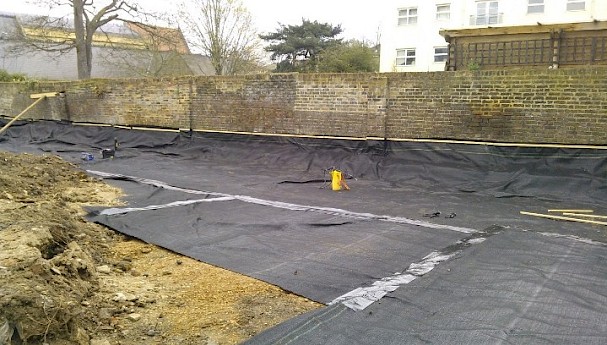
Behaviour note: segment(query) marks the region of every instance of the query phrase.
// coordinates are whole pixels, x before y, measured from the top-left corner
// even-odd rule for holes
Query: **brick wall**
[[[388,115],[386,129],[388,138],[446,138],[450,139],[540,143],[607,144],[607,67],[550,70],[544,69],[513,71],[452,72],[425,73],[422,79],[419,74],[389,74]]]
[[[541,69],[417,73],[353,74],[275,74],[230,77],[221,76],[157,79],[94,80],[69,82],[0,83],[0,115],[15,115],[32,103],[29,93],[65,91],[65,97],[48,99],[26,115],[30,118],[102,123],[132,126],[152,126],[282,134],[346,136],[350,137],[427,138],[536,143],[607,144],[607,66],[553,70]]]

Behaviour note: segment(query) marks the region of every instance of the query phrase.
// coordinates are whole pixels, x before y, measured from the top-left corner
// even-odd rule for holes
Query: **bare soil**
[[[121,191],[83,173],[79,168],[56,157],[0,152],[0,344],[98,345],[171,344],[237,344],[270,327],[302,313],[319,308],[319,304],[260,281],[197,261],[123,235],[85,220],[83,207],[89,205],[121,205]]]

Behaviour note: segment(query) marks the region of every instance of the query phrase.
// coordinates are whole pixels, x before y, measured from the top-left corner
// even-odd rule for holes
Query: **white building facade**
[[[444,70],[448,54],[448,44],[438,32],[443,29],[459,29],[493,27],[499,27],[601,21],[607,20],[607,0],[392,0],[385,18],[381,39],[380,64],[380,72],[420,72]]]

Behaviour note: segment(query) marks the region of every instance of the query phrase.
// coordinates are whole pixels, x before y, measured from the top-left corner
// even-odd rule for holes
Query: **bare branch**
[[[217,74],[232,74],[239,73],[238,66],[248,64],[238,63],[244,59],[252,59],[248,62],[254,61],[252,54],[244,53],[255,51],[258,45],[256,32],[252,24],[251,15],[243,5],[241,0],[192,0],[189,7],[181,6],[179,16],[180,27],[183,27],[192,39],[191,43],[200,51],[209,56]],[[193,12],[191,8],[197,8]]]

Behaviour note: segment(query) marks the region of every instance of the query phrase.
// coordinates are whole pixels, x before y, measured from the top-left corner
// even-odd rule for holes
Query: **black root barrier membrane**
[[[42,121],[16,124],[0,137],[1,151],[57,154],[126,191],[128,205],[118,208],[92,209],[88,218],[118,231],[214,265],[254,277],[327,305],[323,308],[288,321],[249,340],[249,344],[607,344],[607,231],[605,218],[584,216],[595,223],[549,219],[519,213],[526,212],[564,216],[554,210],[593,210],[593,215],[607,215],[607,151],[599,148],[528,147],[435,142],[408,142],[307,138],[216,133],[140,130]],[[330,172],[339,169],[350,190],[332,191]]]

